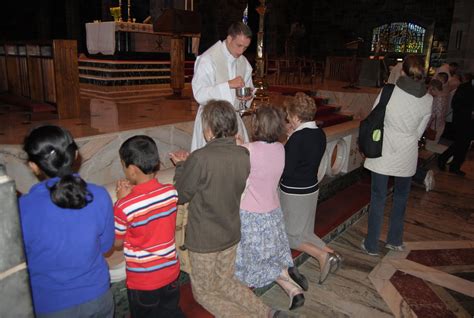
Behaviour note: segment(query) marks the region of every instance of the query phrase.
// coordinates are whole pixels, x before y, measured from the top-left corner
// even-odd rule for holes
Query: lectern
[[[155,33],[165,35],[171,36],[170,51],[170,85],[173,91],[174,97],[181,97],[182,90],[184,87],[184,64],[185,60],[184,39],[186,37],[198,36],[200,33],[201,23],[199,14],[193,11],[189,11],[174,9],[165,9],[161,15],[154,20],[153,29]]]
[[[363,42],[363,38],[359,38],[355,40],[345,44],[345,47],[353,52],[351,59],[351,61],[349,67],[349,85],[343,87],[343,88],[360,89],[360,88],[356,86],[357,78],[357,53],[359,45],[359,44]]]

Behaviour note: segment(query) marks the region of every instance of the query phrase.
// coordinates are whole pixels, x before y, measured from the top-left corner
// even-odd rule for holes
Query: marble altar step
[[[101,86],[124,86],[137,85],[160,84],[166,84],[170,83],[170,61],[150,61],[142,60],[138,61],[128,60],[112,60],[94,59],[83,57],[78,59],[80,83],[86,83]],[[184,71],[185,73],[185,82],[190,82],[192,78],[194,65],[194,61],[185,61]]]
[[[164,96],[170,95],[173,92],[168,84],[155,85],[151,85],[129,86],[125,89],[124,87],[117,87],[117,89],[113,89],[110,87],[104,87],[88,84],[81,84],[80,89],[81,97],[88,98],[98,98],[106,100],[125,102],[132,102],[144,97],[148,98]]]

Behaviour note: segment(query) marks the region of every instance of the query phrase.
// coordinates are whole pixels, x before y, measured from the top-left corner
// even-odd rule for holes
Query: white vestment
[[[226,46],[225,41],[218,41],[201,55],[197,57],[194,69],[194,75],[192,81],[192,87],[194,98],[200,105],[198,109],[195,121],[191,147],[191,152],[202,147],[206,144],[203,133],[201,115],[203,107],[210,99],[225,100],[231,103],[237,111],[239,107],[240,100],[236,99],[235,90],[229,87],[228,81],[240,75],[244,80],[246,87],[253,87],[252,76],[252,67],[243,55],[236,59],[231,55]],[[236,112],[238,124],[239,132],[246,144],[249,140],[246,129],[241,118]],[[251,101],[246,102],[251,104]]]

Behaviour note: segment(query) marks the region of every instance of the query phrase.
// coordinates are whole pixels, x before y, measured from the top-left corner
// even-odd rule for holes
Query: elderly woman
[[[326,136],[323,130],[318,128],[314,120],[317,108],[314,99],[302,93],[297,93],[294,98],[290,99],[285,102],[290,126],[292,131],[285,145],[285,165],[280,184],[280,200],[285,220],[286,230],[291,248],[304,252],[317,259],[320,266],[320,284],[325,281],[332,268],[334,272],[338,269],[342,258],[326,245],[314,232],[316,210],[319,193],[319,181],[317,177],[318,169],[326,147]]]
[[[235,263],[237,247],[241,237],[241,225],[239,211],[241,196],[246,186],[246,181],[250,171],[249,151],[243,147],[236,145],[235,135],[238,131],[237,116],[235,110],[229,102],[221,100],[211,100],[204,107],[202,113],[203,133],[207,142],[205,146],[195,151],[191,154],[180,151],[170,154],[172,159],[176,163],[175,186],[178,191],[179,204],[189,203],[189,217],[186,234],[185,245],[188,250],[192,271],[190,275],[193,295],[197,302],[216,317],[281,317],[283,313],[269,308],[248,288],[241,284],[234,276]]]
[[[283,288],[290,298],[289,309],[296,309],[304,304],[303,288],[307,288],[307,279],[302,275],[297,273],[293,263],[278,196],[278,185],[285,163],[285,155],[284,146],[278,141],[285,133],[285,123],[283,111],[278,108],[269,106],[261,106],[252,117],[252,143],[244,144],[243,147],[247,148],[250,154],[250,173],[240,206],[241,228],[241,240],[237,250],[236,269],[235,276],[247,285],[253,287],[263,287],[275,281]],[[289,273],[297,276],[296,282],[290,277]]]
[[[392,250],[400,251],[404,250],[403,239],[403,225],[406,206],[410,190],[411,180],[416,170],[418,155],[418,142],[425,130],[431,115],[433,97],[427,91],[424,81],[424,72],[421,60],[415,56],[408,56],[404,59],[402,76],[398,80],[386,108],[384,128],[382,157],[376,158],[366,158],[364,165],[371,173],[371,197],[368,224],[368,234],[361,244],[361,248],[370,255],[377,256],[379,249],[378,242],[381,232],[385,203],[387,195],[387,184],[390,176],[394,177],[393,203],[388,233],[385,247]],[[377,97],[375,105],[379,102]]]

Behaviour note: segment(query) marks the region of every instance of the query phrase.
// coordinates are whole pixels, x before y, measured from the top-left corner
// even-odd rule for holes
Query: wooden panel
[[[8,91],[13,94],[19,96],[21,95],[21,86],[20,75],[19,62],[17,56],[7,56],[6,59],[7,78],[8,86],[9,90]]]
[[[3,92],[8,90],[8,85],[7,76],[6,61],[5,56],[0,56],[0,92]]]
[[[77,42],[74,40],[53,40],[54,64],[54,69],[56,88],[56,101],[60,120],[61,119],[79,117],[80,113],[79,96],[79,78],[77,52]]]
[[[28,74],[30,89],[30,96],[32,100],[40,101],[44,100],[43,84],[42,67],[41,59],[38,57],[28,57]]]
[[[26,56],[22,56],[18,58],[19,62],[19,69],[21,88],[21,95],[25,97],[30,97],[29,85],[28,72],[28,65]]]
[[[325,75],[325,79],[333,80],[346,81],[351,81],[351,74],[356,80],[360,71],[360,67],[362,59],[358,58],[356,60],[355,70],[355,74],[351,73],[354,72],[353,67],[354,67],[353,62],[353,57],[345,57],[329,56],[326,60]]]
[[[43,58],[40,60],[42,71],[42,79],[43,87],[44,101],[53,103],[57,103],[56,92],[55,73],[53,60],[49,58]]]
[[[173,37],[171,40],[170,63],[171,61],[170,72],[171,72],[170,85],[176,95],[181,95],[181,92],[184,87],[184,37]]]

